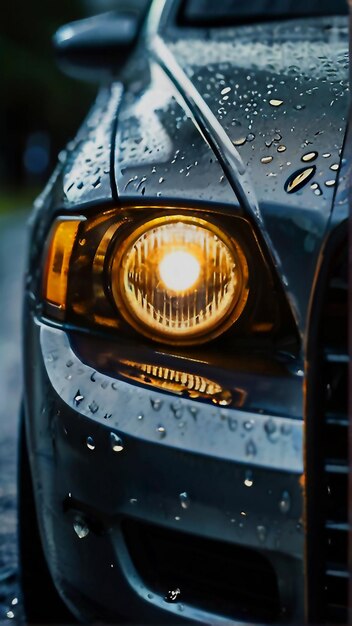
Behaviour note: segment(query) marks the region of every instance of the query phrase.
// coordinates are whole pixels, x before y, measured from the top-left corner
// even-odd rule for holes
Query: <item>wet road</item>
[[[22,621],[17,578],[16,509],[16,473],[17,451],[18,417],[22,383],[20,326],[21,314],[21,292],[26,243],[26,213],[20,212],[13,216],[0,216],[0,356],[0,460],[0,622]]]

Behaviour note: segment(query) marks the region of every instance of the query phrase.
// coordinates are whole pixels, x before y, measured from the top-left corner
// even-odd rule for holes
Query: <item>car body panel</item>
[[[43,194],[38,198],[33,216],[24,308],[25,403],[27,438],[40,529],[49,567],[58,590],[80,620],[116,620],[119,616],[146,623],[184,622],[221,623],[228,619],[218,610],[211,613],[187,601],[187,589],[181,603],[167,604],[163,593],[153,591],[133,566],[121,528],[122,519],[155,523],[176,533],[180,531],[255,549],[272,561],[277,575],[282,606],[281,617],[292,624],[304,621],[304,435],[303,410],[305,375],[302,364],[307,333],[307,316],[323,244],[330,230],[346,218],[349,163],[342,158],[347,112],[347,21],[337,18],[213,30],[184,29],[182,36],[167,20],[175,4],[167,1],[155,40],[148,29],[121,80],[101,89],[98,99],[74,141],[69,145]],[[45,318],[40,302],[44,242],[56,215],[90,215],[101,210],[140,207],[151,208],[179,207],[245,216],[265,249],[273,272],[279,278],[301,333],[300,354],[285,354],[269,347],[264,355],[232,353],[230,365],[221,350],[214,365],[204,356],[135,341],[112,333],[59,325]],[[138,377],[136,371],[150,364],[201,377],[232,392],[230,407],[209,397],[186,398]],[[313,165],[316,169],[311,179],[295,193],[286,193],[285,186],[292,173]],[[89,532],[79,539],[75,523],[85,524]],[[114,452],[112,434],[122,439],[122,450]],[[181,493],[188,493],[191,505],[182,508]],[[319,153],[311,162],[300,160],[309,152]],[[269,99],[281,99],[281,105],[270,105]],[[154,2],[154,12],[164,5]],[[154,15],[150,28],[158,25]],[[260,162],[270,155],[273,161]]]
[[[102,619],[109,621],[119,615],[150,623],[164,623],[178,615],[182,621],[190,620],[205,623],[222,623],[225,619],[220,612],[209,613],[187,602],[187,588],[182,591],[181,614],[179,606],[165,603],[164,594],[151,589],[136,571],[126,546],[122,524],[130,519],[153,523],[177,533],[181,531],[209,538],[250,547],[265,553],[278,572],[281,600],[291,621],[302,618],[304,605],[296,600],[303,597],[303,575],[302,422],[219,408],[181,399],[182,417],[176,416],[168,394],[135,387],[86,365],[71,349],[69,334],[35,321],[28,316],[27,320],[26,347],[27,358],[36,366],[26,370],[26,413],[31,416],[27,432],[40,527],[50,570],[60,593],[80,620]],[[111,434],[121,438],[122,450],[113,452]],[[183,507],[180,495],[185,492],[190,495],[187,507]],[[77,535],[82,525],[89,531],[80,540]],[[103,592],[96,580],[104,580]]]

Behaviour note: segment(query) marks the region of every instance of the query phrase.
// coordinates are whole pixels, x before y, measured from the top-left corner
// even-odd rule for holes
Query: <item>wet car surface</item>
[[[101,89],[96,103],[75,139],[62,154],[51,182],[35,204],[25,298],[25,389],[27,444],[44,550],[57,591],[78,619],[167,621],[224,622],[230,618],[239,621],[303,621],[305,608],[305,483],[312,481],[305,465],[305,403],[304,388],[310,388],[311,333],[310,312],[323,250],[346,227],[349,160],[344,152],[348,102],[348,29],[344,16],[309,18],[230,28],[180,28],[172,18],[177,3],[166,2],[157,31],[158,3],[154,3],[146,55],[137,50],[121,79]],[[146,252],[162,247],[165,228],[184,228],[210,232],[242,269],[235,281],[243,287],[238,302],[212,335],[190,333],[191,321],[184,323],[185,311],[198,310],[190,295],[186,306],[161,330],[167,307],[144,306],[153,277],[143,283],[145,265],[138,266],[149,231],[153,242]],[[208,323],[207,312],[217,310],[220,298],[213,297],[211,307],[195,316],[199,325]],[[126,247],[140,270],[122,274],[129,262]],[[346,364],[346,358],[329,351],[329,362]],[[182,342],[175,339],[177,323],[183,328]],[[342,236],[335,245],[339,254],[346,244]],[[338,289],[344,290],[343,270],[338,277]],[[132,308],[126,305],[132,292],[137,294]],[[134,285],[120,294],[132,275]],[[336,563],[327,576],[338,577]],[[202,243],[205,259],[211,244]],[[71,249],[60,248],[63,240],[71,243]]]

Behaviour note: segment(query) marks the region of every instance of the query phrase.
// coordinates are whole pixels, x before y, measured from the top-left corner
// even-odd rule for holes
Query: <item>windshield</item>
[[[190,25],[199,23],[204,24],[218,23],[225,24],[248,23],[281,19],[288,19],[296,17],[309,17],[347,14],[347,0],[217,0],[187,0],[183,3],[182,12],[182,21]]]

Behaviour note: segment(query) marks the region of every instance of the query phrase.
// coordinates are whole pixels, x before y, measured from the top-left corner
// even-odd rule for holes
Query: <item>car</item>
[[[65,71],[79,78],[100,81],[97,99],[74,140],[60,153],[57,168],[33,207],[24,293],[24,382],[19,471],[19,547],[24,604],[28,622],[197,623],[342,623],[347,622],[349,573],[348,567],[347,270],[348,191],[351,178],[351,140],[348,136],[348,17],[344,0],[249,1],[156,0],[143,11],[120,10],[63,26],[54,37],[58,60]]]

